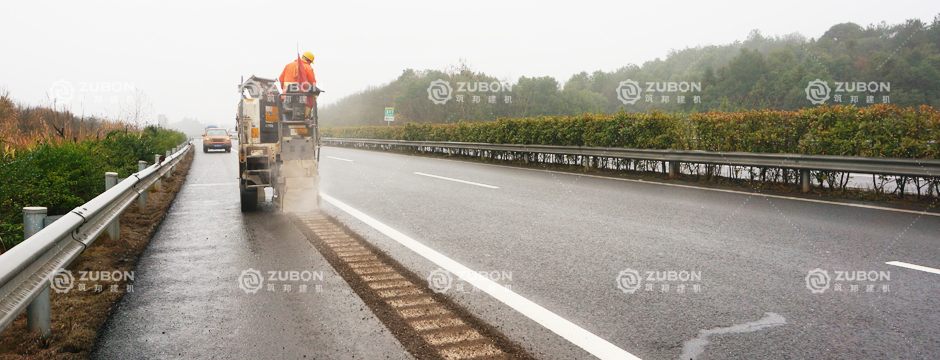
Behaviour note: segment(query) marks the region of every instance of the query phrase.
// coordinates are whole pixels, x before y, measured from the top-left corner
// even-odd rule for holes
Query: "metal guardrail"
[[[49,288],[55,274],[69,265],[109,227],[115,232],[119,231],[116,225],[119,215],[137,198],[141,207],[146,207],[146,191],[152,186],[161,186],[160,180],[174,170],[176,165],[192,147],[191,140],[168,152],[162,161],[148,167],[141,163],[140,171],[119,182],[114,173],[106,173],[107,190],[88,202],[63,215],[47,226],[37,225],[40,230],[0,256],[0,331],[4,330],[26,307],[30,330],[41,330],[46,338],[50,335],[49,314]],[[31,209],[37,208],[25,208],[24,215],[29,235]],[[37,223],[42,224],[42,216]]]
[[[476,151],[566,155],[629,159],[670,162],[669,174],[673,175],[677,172],[679,163],[688,163],[779,168],[803,170],[804,188],[808,185],[806,179],[810,170],[920,177],[940,177],[940,160],[932,159],[875,158],[871,157],[757,153],[690,151],[668,149],[664,150],[563,146],[442,142],[359,139],[321,138],[322,143],[329,145],[365,147],[403,148],[428,149],[431,153],[438,149],[458,149]]]

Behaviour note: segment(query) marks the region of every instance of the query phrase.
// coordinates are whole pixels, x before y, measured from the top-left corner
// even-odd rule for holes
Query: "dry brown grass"
[[[127,287],[127,281],[103,281],[103,292],[73,290],[63,294],[51,292],[51,315],[52,335],[50,339],[42,339],[35,334],[30,334],[26,328],[25,314],[21,315],[7,329],[3,330],[0,340],[0,360],[13,359],[87,359],[97,339],[99,330],[110,314],[112,308],[123,295]],[[177,173],[168,180],[163,180],[164,191],[151,191],[148,196],[148,206],[143,214],[133,205],[120,217],[121,239],[116,241],[102,236],[68,267],[74,275],[81,271],[133,271],[139,255],[145,248],[185,179],[193,159],[192,151],[179,164]],[[108,287],[118,284],[118,291],[112,293]],[[95,282],[86,282],[91,290]]]
[[[21,149],[28,149],[38,143],[43,142],[82,141],[89,139],[101,138],[111,130],[122,129],[132,129],[125,122],[101,119],[97,117],[76,116],[69,111],[60,108],[53,104],[49,106],[29,106],[15,103],[6,91],[0,88],[0,154],[12,152]]]

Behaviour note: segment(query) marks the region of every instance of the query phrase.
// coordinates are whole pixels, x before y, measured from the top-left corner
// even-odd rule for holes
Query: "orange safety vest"
[[[282,91],[286,92],[288,83],[301,83],[300,89],[304,90],[309,90],[316,86],[316,81],[315,76],[311,65],[299,59],[286,65],[280,76],[278,78],[282,86]],[[300,63],[300,69],[301,73],[298,72],[298,63]]]

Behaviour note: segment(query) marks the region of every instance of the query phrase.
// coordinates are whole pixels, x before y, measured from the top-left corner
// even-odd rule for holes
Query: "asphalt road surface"
[[[239,358],[276,359],[280,358],[407,359],[411,357],[311,244],[284,215],[267,206],[259,212],[244,214],[240,210],[237,181],[237,153],[202,153],[197,145],[196,157],[186,181],[149,246],[142,255],[135,271],[134,292],[125,295],[107,322],[92,357],[104,359],[157,358]],[[247,277],[241,274],[256,269],[263,279]]]
[[[322,192],[335,202],[324,201],[324,209],[419,275],[432,277],[440,266],[347,210],[353,209],[456,262],[485,276],[532,303],[501,301],[469,284],[470,274],[458,274],[445,290],[454,300],[541,359],[591,358],[583,340],[563,338],[564,328],[545,326],[525,314],[524,308],[538,306],[628,353],[643,359],[922,359],[940,355],[940,274],[885,263],[895,261],[940,269],[940,216],[769,196],[751,193],[524,169],[406,155],[329,147],[321,151]],[[234,212],[226,224],[241,223]]]

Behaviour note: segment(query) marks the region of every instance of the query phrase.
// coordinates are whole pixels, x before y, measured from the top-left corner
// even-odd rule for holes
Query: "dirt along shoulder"
[[[111,313],[111,309],[126,292],[133,292],[133,272],[139,255],[147,246],[185,180],[193,161],[194,151],[190,151],[180,162],[174,175],[162,181],[162,191],[151,188],[148,195],[146,211],[140,212],[135,202],[120,217],[120,240],[112,240],[103,235],[79,256],[68,268],[75,277],[75,287],[64,293],[50,292],[52,337],[43,340],[36,334],[31,334],[27,331],[25,313],[19,316],[7,329],[3,330],[0,340],[0,359],[82,359],[87,358],[98,336],[98,332]]]

